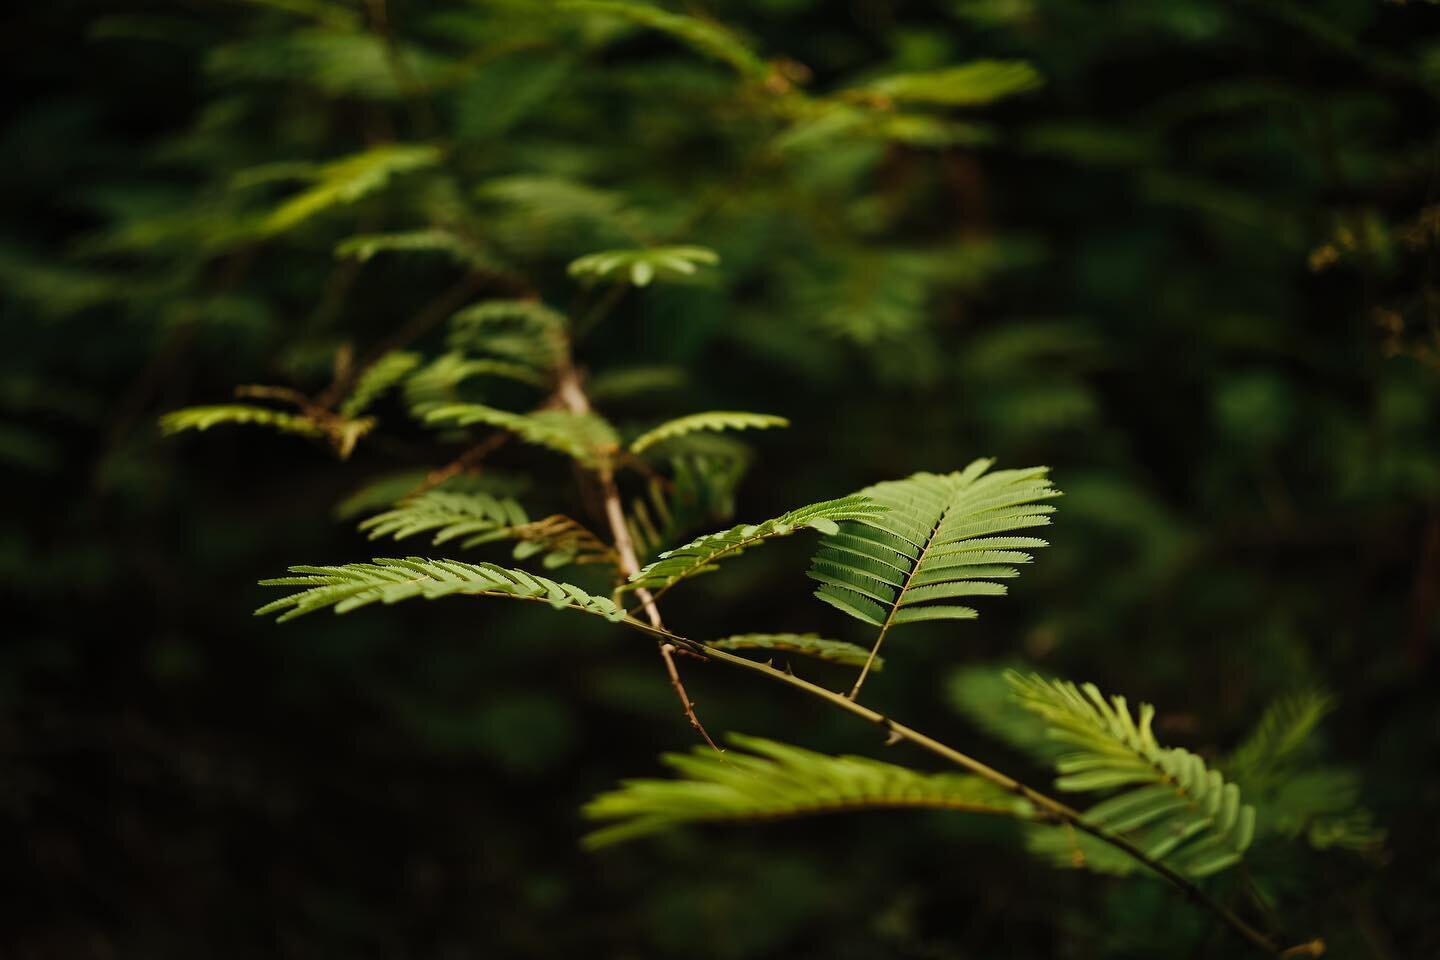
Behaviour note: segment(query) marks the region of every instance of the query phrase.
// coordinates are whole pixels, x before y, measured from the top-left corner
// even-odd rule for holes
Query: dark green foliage
[[[1438,6],[1412,2],[1086,5],[1072,0],[740,4],[239,0],[224,4],[28,4],[7,22],[13,102],[0,143],[1,466],[10,487],[0,552],[9,603],[0,660],[0,826],[9,842],[0,954],[22,956],[636,956],[718,960],[964,956],[1233,958],[1244,948],[1184,899],[1087,834],[1027,824],[1024,836],[1064,865],[1127,870],[1128,877],[1078,877],[1027,858],[1006,818],[900,812],[683,832],[593,855],[578,850],[584,798],[693,740],[647,636],[531,603],[372,604],[358,616],[248,621],[249,583],[302,557],[356,561],[370,552],[354,524],[427,491],[523,503],[532,539],[448,540],[444,553],[532,572],[587,559],[557,575],[596,600],[616,586],[605,518],[587,476],[612,468],[641,565],[707,531],[986,454],[1006,467],[1047,462],[1067,495],[1045,554],[1002,599],[981,597],[982,620],[909,624],[863,700],[1041,788],[1052,778],[1053,743],[984,664],[1094,680],[1160,705],[1157,740],[1205,759],[1257,812],[1243,864],[1202,879],[1203,889],[1285,944],[1322,936],[1334,957],[1436,956],[1440,618],[1440,349],[1434,314]],[[660,603],[667,625],[695,639],[808,631],[869,651],[877,628],[804,597],[805,537],[752,554]],[[939,769],[874,727],[694,657],[679,658],[701,719],[822,750]],[[786,432],[688,433],[631,456],[622,442],[703,409],[783,413]],[[590,424],[553,401],[567,357],[608,427],[523,443],[513,424]],[[777,647],[736,652],[839,690],[856,669]],[[161,440],[161,427],[240,405],[250,423]],[[593,254],[625,254],[601,275],[570,276],[570,264]],[[423,418],[454,405],[504,412],[513,420]],[[702,246],[708,256],[664,265],[664,251]]]

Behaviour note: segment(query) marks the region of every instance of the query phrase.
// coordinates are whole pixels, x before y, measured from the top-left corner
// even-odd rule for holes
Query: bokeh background
[[[242,428],[162,441],[156,417],[255,381],[321,389],[340,345],[372,350],[433,304],[502,293],[513,275],[563,309],[576,294],[563,266],[590,250],[665,237],[708,245],[723,257],[707,281],[630,295],[578,348],[591,370],[662,364],[674,385],[609,410],[624,425],[712,407],[781,413],[794,427],[758,437],[736,514],[752,520],[920,469],[951,470],[982,454],[1014,467],[1046,462],[1065,493],[1049,552],[977,621],[900,636],[866,696],[906,722],[1044,781],[954,709],[951,674],[974,663],[1021,662],[1159,704],[1166,738],[1205,753],[1230,748],[1275,695],[1318,684],[1339,701],[1324,728],[1329,760],[1351,768],[1388,839],[1381,851],[1294,854],[1277,889],[1287,933],[1325,937],[1337,957],[1418,958],[1440,954],[1440,709],[1435,696],[1440,635],[1440,9],[1423,2],[984,0],[755,0],[674,5],[740,30],[781,79],[755,86],[668,35],[547,4],[317,1],[53,3],[8,8],[0,38],[12,92],[0,141],[0,461],[8,490],[0,537],[5,602],[0,661],[0,954],[18,957],[668,957],[709,958],[1234,957],[1241,949],[1160,884],[1062,871],[1027,857],[1005,832],[942,816],[870,814],[681,834],[589,855],[578,806],[620,777],[658,772],[657,753],[693,743],[649,645],[565,616],[455,600],[275,625],[249,615],[267,596],[254,582],[295,562],[336,563],[380,554],[336,508],[369,480],[453,457],[392,409],[347,462],[304,440]],[[862,641],[855,624],[810,598],[799,537],[667,598],[667,617],[684,632],[805,629]],[[865,119],[786,113],[786,86],[820,95],[871,77],[986,58],[1029,61],[1044,84],[992,104],[943,110],[906,131]],[[708,726],[881,756],[875,731],[783,691],[692,664],[686,677]],[[388,141],[443,143],[446,167],[270,233],[256,224],[287,195],[284,164],[319,164]],[[444,258],[335,259],[334,245],[353,234],[439,222],[469,224],[502,278],[483,291]],[[563,466],[540,455],[507,462],[565,479]]]

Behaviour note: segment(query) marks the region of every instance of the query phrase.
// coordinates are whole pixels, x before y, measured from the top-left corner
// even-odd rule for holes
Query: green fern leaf
[[[452,231],[440,228],[378,234],[366,234],[349,237],[335,246],[336,257],[355,259],[362,263],[367,262],[382,253],[433,253],[443,255],[459,265],[482,270],[499,270],[499,265],[474,243]]]
[[[702,536],[682,547],[661,554],[659,559],[638,571],[621,590],[645,589],[655,592],[666,590],[683,580],[715,569],[719,560],[736,555],[766,540],[793,534],[808,528],[831,534],[839,530],[839,522],[874,518],[884,513],[884,508],[861,494],[809,505],[756,525],[742,524],[727,530]]]
[[[203,431],[222,424],[252,424],[269,427],[278,431],[306,436],[321,436],[326,432],[313,420],[304,416],[252,405],[238,404],[221,404],[183,408],[164,415],[159,419],[162,433],[167,436],[190,430]]]
[[[762,79],[770,72],[768,66],[731,30],[710,20],[671,12],[650,5],[624,0],[560,0],[557,9],[611,16],[671,35],[704,55],[728,64],[745,78]]]
[[[1060,495],[1046,478],[1047,468],[986,472],[994,461],[978,459],[962,471],[943,475],[921,473],[904,480],[881,483],[860,492],[887,510],[881,515],[843,524],[840,530],[823,539],[808,574],[820,583],[815,596],[845,613],[886,630],[897,624],[940,619],[971,619],[977,616],[975,609],[955,603],[956,599],[1006,593],[999,581],[1019,576],[1015,565],[1031,562],[1026,550],[1045,546],[1047,542],[1035,538],[998,535],[1046,524],[1055,507],[1039,502]]]
[[[1301,690],[1271,703],[1252,732],[1232,753],[1225,764],[1227,770],[1235,779],[1259,786],[1286,772],[1288,767],[1311,743],[1311,739],[1320,722],[1336,707],[1333,698],[1322,690]]]
[[[1075,749],[1056,760],[1058,789],[1069,792],[1121,790],[1086,811],[1086,822],[1131,840],[1149,856],[1193,877],[1207,876],[1236,864],[1254,839],[1256,809],[1241,802],[1239,788],[1186,749],[1160,747],[1151,730],[1155,709],[1143,703],[1134,717],[1123,696],[1104,697],[1092,684],[1076,684],[1013,673],[1008,675],[1019,703],[1047,723],[1051,738]]]
[[[478,404],[451,404],[429,410],[425,415],[425,422],[432,424],[449,424],[462,427],[480,424],[509,431],[524,441],[560,452],[589,467],[597,467],[618,450],[619,440],[613,428],[598,415],[571,413],[567,411],[545,410],[530,414],[519,414]]]
[[[262,586],[302,587],[299,591],[260,607],[256,616],[277,614],[280,623],[328,607],[342,614],[373,603],[391,604],[417,597],[431,599],[454,595],[492,596],[545,602],[557,609],[574,609],[618,622],[627,618],[625,612],[608,598],[591,595],[577,587],[534,574],[485,563],[480,564],[412,557],[408,558],[378,558],[369,563],[354,563],[337,566],[293,566],[288,569],[293,576],[259,581]]]
[[[329,209],[354,202],[385,187],[394,176],[435,165],[442,156],[437,147],[426,145],[386,144],[325,164],[315,174],[316,183],[274,210],[264,221],[263,230],[269,235],[284,232]]]
[[[946,106],[974,106],[987,104],[1006,97],[1033,90],[1043,85],[1043,79],[1031,65],[1022,61],[984,60],[930,72],[897,74],[877,80],[864,88],[866,92],[899,101]]]
[[[727,739],[739,749],[721,753],[704,747],[687,754],[669,754],[661,759],[682,778],[631,780],[591,801],[583,810],[586,818],[612,823],[586,837],[586,844],[594,848],[686,824],[738,822],[867,809],[904,808],[937,809],[1028,818],[1034,813],[1029,803],[976,776],[926,773],[863,757],[826,755],[764,739],[733,734]]]
[[[744,456],[702,455],[671,455],[669,483],[655,477],[648,483],[647,496],[633,499],[626,520],[639,557],[647,560],[676,543],[682,535],[699,528],[728,520],[733,516],[735,491],[748,468],[748,461]]]
[[[639,454],[660,443],[685,434],[702,431],[714,431],[781,428],[789,426],[789,420],[778,416],[742,412],[720,411],[709,411],[689,415],[668,421],[645,433],[633,441],[629,447],[631,453]]]
[[[402,351],[391,351],[382,356],[369,366],[356,382],[350,394],[340,405],[338,412],[346,418],[353,418],[363,413],[384,394],[404,380],[423,361],[419,354]]]
[[[457,493],[441,491],[429,491],[400,501],[390,510],[365,519],[358,527],[372,540],[390,536],[397,540],[433,532],[432,544],[437,546],[464,537],[461,547],[467,549],[482,543],[504,538],[510,529],[528,523],[529,518],[517,500],[480,493]]]
[[[719,256],[711,249],[695,246],[666,246],[641,249],[604,251],[587,255],[574,260],[567,270],[572,277],[597,280],[612,276],[626,277],[635,287],[645,287],[656,279],[686,279],[695,275],[699,265],[713,265],[719,263]]]
[[[834,663],[857,666],[863,665],[868,657],[869,650],[852,643],[822,638],[812,633],[801,634],[789,633],[767,634],[756,633],[737,635],[706,642],[707,646],[725,650],[762,650],[799,654]],[[883,669],[883,659],[877,658],[872,670]]]
[[[478,377],[496,377],[523,383],[536,387],[545,387],[547,376],[530,364],[489,358],[469,358],[458,352],[449,352],[439,356],[411,375],[404,383],[405,402],[412,414],[418,417],[437,407],[459,402],[458,388],[466,381]]]
[[[524,300],[496,300],[469,307],[455,314],[450,321],[449,347],[453,351],[486,354],[529,366],[538,371],[552,371],[564,361],[569,351],[565,317],[540,302]]]

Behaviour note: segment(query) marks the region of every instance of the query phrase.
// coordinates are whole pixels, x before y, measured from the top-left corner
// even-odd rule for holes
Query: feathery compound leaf
[[[164,415],[159,420],[163,435],[169,436],[188,430],[204,431],[221,424],[252,424],[269,427],[284,432],[307,436],[319,436],[326,433],[316,422],[304,416],[252,405],[238,404],[221,404],[183,408]]]
[[[664,423],[645,433],[633,441],[629,448],[632,453],[639,454],[659,443],[685,434],[702,431],[714,431],[781,428],[789,426],[789,421],[782,417],[772,415],[726,411],[709,411],[684,416]]]
[[[894,100],[948,106],[977,106],[1043,86],[1043,79],[1031,65],[1022,61],[982,60],[959,66],[928,72],[898,74],[883,78],[868,85],[866,91]]]
[[[826,534],[839,530],[838,522],[876,517],[884,513],[884,508],[861,494],[822,502],[797,509],[757,525],[741,524],[728,530],[701,536],[685,546],[660,554],[660,559],[639,570],[621,590],[645,589],[658,592],[692,576],[712,570],[721,558],[736,555],[764,540],[786,536],[809,527]]]
[[[1238,863],[1254,837],[1255,808],[1240,801],[1239,788],[1186,749],[1160,747],[1151,729],[1155,709],[1143,703],[1134,717],[1124,697],[1104,697],[1095,686],[1011,673],[1007,675],[1018,702],[1047,723],[1051,737],[1075,749],[1056,760],[1058,790],[1078,792],[1124,788],[1085,813],[1086,822],[1129,839],[1148,855],[1189,876],[1203,877]]]
[[[626,277],[634,286],[645,287],[654,279],[681,279],[693,276],[697,271],[697,264],[712,265],[719,263],[719,255],[707,248],[695,246],[666,246],[640,249],[604,251],[577,258],[569,265],[568,272],[573,277],[595,280],[614,275]]]
[[[487,358],[469,358],[458,352],[450,352],[439,356],[410,376],[405,382],[404,391],[405,401],[412,414],[418,417],[437,407],[459,402],[458,386],[471,378],[488,376],[511,380],[542,388],[546,384],[547,376],[530,364]]]
[[[422,534],[433,533],[432,544],[437,546],[461,538],[460,548],[468,549],[487,543],[503,540],[519,541],[512,552],[516,560],[522,560],[540,554],[544,567],[553,568],[572,563],[617,563],[614,551],[593,533],[571,518],[556,514],[533,522],[515,499],[478,492],[429,491],[401,501],[390,510],[363,521],[359,526],[372,540],[388,536],[397,540]]]
[[[778,633],[774,634],[743,634],[706,642],[707,646],[725,650],[761,650],[800,654],[835,663],[857,666],[863,665],[868,657],[869,650],[852,643],[822,638],[815,634]],[[877,658],[871,670],[880,670],[883,666],[883,659]]]
[[[412,557],[408,558],[378,558],[370,563],[355,563],[337,566],[291,566],[292,576],[259,581],[262,586],[290,586],[304,589],[258,608],[256,616],[277,614],[280,622],[332,606],[337,614],[378,602],[386,605],[417,597],[432,599],[453,595],[479,595],[543,601],[558,609],[575,609],[617,622],[626,618],[625,612],[609,599],[589,594],[577,587],[523,571],[493,565]]]
[[[496,270],[498,264],[473,242],[452,231],[440,228],[430,228],[421,230],[352,236],[341,242],[335,247],[335,256],[342,258],[352,258],[363,263],[382,253],[433,253],[442,254],[458,264],[479,269]]]
[[[578,414],[556,410],[546,410],[530,414],[518,414],[478,404],[451,404],[429,410],[425,415],[426,423],[465,426],[482,424],[510,431],[526,442],[546,447],[571,457],[584,465],[594,467],[619,448],[618,437],[608,423],[595,414]]]
[[[401,501],[390,510],[365,519],[358,527],[373,540],[389,536],[397,540],[433,531],[432,543],[437,546],[459,538],[466,538],[459,546],[466,548],[506,537],[508,529],[529,523],[529,519],[521,505],[513,499],[492,496],[483,492],[463,493],[429,491]]]
[[[264,232],[272,234],[287,231],[316,215],[336,206],[352,203],[383,188],[393,176],[437,164],[441,155],[436,146],[389,144],[379,146],[326,164],[316,172],[314,185],[286,202],[270,214],[263,224]]]
[[[769,72],[766,64],[731,30],[712,21],[670,12],[650,5],[624,0],[562,0],[557,5],[558,9],[612,16],[671,35],[703,54],[726,63],[743,76],[755,79],[764,78]]]
[[[568,349],[565,317],[541,303],[527,300],[500,300],[485,302],[462,310],[451,317],[449,343],[450,350],[466,353],[483,353],[530,366],[539,371],[551,371],[565,359]]]
[[[920,473],[907,479],[877,484],[860,493],[886,509],[882,515],[842,524],[840,529],[824,538],[808,573],[821,584],[814,595],[845,613],[886,630],[895,624],[937,619],[971,619],[977,616],[975,609],[954,603],[958,597],[1005,594],[1005,586],[994,581],[1019,576],[1015,565],[1032,561],[1026,550],[1048,545],[1036,538],[996,535],[1048,524],[1053,506],[1038,502],[1061,495],[1046,478],[1047,468],[986,472],[994,461],[978,459],[962,471],[943,475]]]
[[[398,384],[421,363],[421,355],[412,352],[392,351],[380,357],[359,377],[350,394],[339,407],[339,412],[343,417],[352,418],[362,413],[389,390]]]
[[[597,847],[691,823],[733,822],[877,808],[931,808],[1029,818],[1033,810],[1027,802],[982,779],[966,775],[924,773],[864,757],[826,755],[764,739],[733,734],[727,739],[739,749],[722,754],[705,747],[688,754],[668,754],[661,759],[683,778],[627,780],[619,788],[596,797],[583,809],[586,818],[614,822],[585,838],[588,846]]]
[[[689,531],[729,520],[734,515],[734,493],[749,466],[747,459],[742,456],[683,455],[670,457],[671,478],[669,484],[652,477],[645,496],[633,499],[626,520],[639,556],[647,560],[674,544]]]
[[[1231,754],[1225,766],[1230,774],[1237,779],[1257,786],[1281,773],[1310,745],[1312,735],[1320,723],[1335,707],[1333,698],[1321,690],[1303,690],[1277,700],[1270,705],[1248,737]]]

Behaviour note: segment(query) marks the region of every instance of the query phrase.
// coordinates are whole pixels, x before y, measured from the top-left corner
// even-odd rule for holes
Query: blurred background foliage
[[[736,514],[754,520],[876,481],[996,455],[1006,467],[1048,462],[1065,492],[1050,550],[1013,594],[974,624],[925,627],[895,646],[867,696],[910,723],[1043,781],[1042,772],[983,735],[955,704],[978,663],[1021,662],[1160,704],[1163,736],[1210,757],[1233,747],[1273,697],[1310,686],[1333,692],[1327,755],[1349,770],[1389,838],[1381,851],[1294,856],[1265,866],[1289,934],[1325,937],[1334,955],[1401,959],[1439,953],[1440,714],[1434,695],[1440,626],[1440,139],[1440,10],[1426,3],[1023,0],[781,0],[675,5],[728,26],[578,3],[280,0],[221,3],[56,1],[4,13],[13,96],[1,139],[0,460],[11,491],[0,540],[8,611],[0,657],[0,809],[7,888],[0,928],[15,957],[760,957],[873,958],[1234,956],[1237,948],[1169,890],[1139,877],[1103,881],[1021,856],[1005,828],[942,816],[847,815],[733,831],[693,831],[592,855],[578,849],[582,800],[692,740],[650,651],[582,621],[457,601],[277,627],[251,618],[259,579],[293,562],[340,562],[376,553],[338,511],[370,479],[405,484],[454,455],[382,403],[380,431],[342,463],[319,443],[245,428],[161,442],[155,418],[183,404],[222,402],[243,382],[325,390],[338,355],[370,356],[403,339],[442,350],[441,320],[470,300],[537,292],[561,309],[578,300],[566,263],[599,249],[692,242],[721,254],[695,281],[628,293],[578,348],[584,365],[621,382],[609,412],[627,426],[705,408],[777,412],[795,426],[758,437]],[[780,544],[666,603],[682,631],[807,630],[864,641],[842,617],[805,597],[804,545]],[[693,667],[687,678],[708,725],[876,756],[875,731],[745,679]],[[967,74],[962,98],[936,91],[933,71],[979,61],[1029,63]]]

